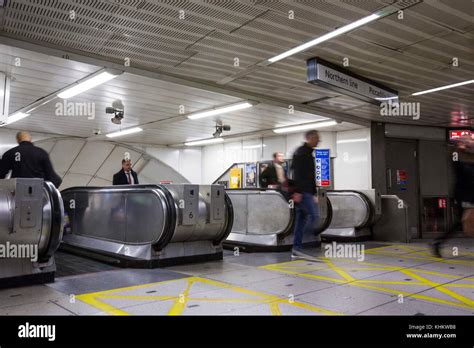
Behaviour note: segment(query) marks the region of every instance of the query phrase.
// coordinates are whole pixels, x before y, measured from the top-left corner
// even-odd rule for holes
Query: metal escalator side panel
[[[100,241],[133,246],[160,243],[166,235],[166,226],[169,222],[168,215],[168,209],[165,192],[157,186],[149,187],[138,186],[120,186],[101,188],[92,188],[82,187],[65,189],[63,193],[66,211],[70,219],[70,225],[66,235],[66,242],[74,236]]]
[[[43,209],[43,225],[39,247],[39,253],[40,261],[46,261],[53,256],[56,250],[58,249],[63,237],[64,227],[64,204],[60,193],[52,183],[46,181],[44,184],[44,193],[45,197]]]
[[[232,202],[230,198],[226,192],[225,194],[226,216],[226,224],[223,230],[223,232],[221,236],[213,242],[213,245],[219,245],[228,237],[232,230],[234,222],[234,210]]]
[[[10,192],[5,187],[0,187],[0,243],[11,233],[13,226],[13,213],[14,208],[13,203]]]
[[[324,204],[326,204],[326,214],[324,219],[325,220],[321,222],[321,214],[318,222],[318,225],[315,231],[315,234],[319,234],[327,229],[331,224],[333,216],[332,206],[330,201],[328,197],[326,197],[328,196],[324,197]]]
[[[177,208],[173,196],[169,190],[163,185],[157,185],[161,191],[164,195],[164,200],[162,200],[166,207],[165,224],[162,233],[161,238],[157,242],[153,243],[152,248],[156,251],[160,251],[170,243],[172,239],[176,229],[178,221]]]
[[[284,237],[292,232],[294,217],[293,209],[285,198],[279,191],[227,191],[234,207],[235,221],[232,231],[234,233],[249,235],[276,235]]]
[[[329,227],[332,228],[339,228],[350,227],[361,228],[365,226],[370,220],[372,210],[370,201],[362,194],[356,191],[332,191],[327,194],[332,207],[332,221]]]

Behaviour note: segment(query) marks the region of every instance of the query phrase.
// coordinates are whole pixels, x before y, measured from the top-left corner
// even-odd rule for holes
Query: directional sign
[[[330,176],[330,149],[316,149],[315,159],[316,163],[316,185],[322,187],[326,187],[331,185]]]

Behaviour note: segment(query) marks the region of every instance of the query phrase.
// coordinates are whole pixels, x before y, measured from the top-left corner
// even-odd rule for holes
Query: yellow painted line
[[[384,284],[391,285],[389,284],[398,285],[427,285],[424,283],[420,282],[400,281],[392,281],[374,280],[356,280],[357,283],[377,284]]]
[[[252,302],[259,303],[267,303],[274,300],[262,299],[254,299],[234,298],[212,298],[199,297],[195,298],[190,298],[187,300],[192,301],[215,302],[219,302],[226,303],[226,302],[233,303],[247,303],[245,302],[254,303]]]
[[[157,284],[163,284],[168,283],[189,279],[189,277],[185,277],[187,278],[182,278],[163,281],[161,282],[153,283],[141,284],[132,286],[113,289],[100,291],[99,292],[87,293],[85,293],[91,295],[100,294],[105,294],[118,292],[123,291],[127,291],[145,288]],[[81,294],[84,295],[86,294]]]
[[[295,275],[302,277],[312,278],[317,279],[324,280],[332,282],[341,283],[346,283],[346,281],[341,279],[315,275],[307,273],[296,272],[283,269],[274,268],[273,270],[277,272]]]
[[[395,245],[385,245],[387,246],[383,246],[374,248],[366,249],[367,250],[379,250],[388,248],[395,247]]]
[[[273,302],[269,304],[270,310],[273,316],[274,315],[282,315],[281,311],[277,302]]]
[[[474,284],[446,284],[442,286],[447,287],[451,287],[468,288],[474,288]]]
[[[470,265],[474,265],[474,261],[462,260],[446,259],[442,258],[430,257],[421,257],[413,256],[405,254],[403,254],[396,256],[399,258],[414,259],[419,260],[430,261],[434,261],[442,263],[453,264]],[[373,254],[384,256],[395,256],[387,253],[379,252]],[[368,250],[364,252],[367,253],[371,254]]]
[[[106,299],[120,299],[141,300],[155,300],[153,301],[162,300],[173,300],[177,298],[176,296],[150,296],[130,295],[104,295],[100,294],[96,296],[97,298]]]
[[[454,302],[446,300],[428,296],[418,294],[414,294],[406,292],[393,289],[390,289],[363,284],[357,282],[349,283],[355,286],[362,287],[375,290],[397,294],[400,294],[406,297],[411,297],[415,298],[429,301],[448,305],[452,306],[465,308],[472,309],[472,307],[458,302]]]
[[[343,270],[334,265],[331,261],[327,260],[324,260],[325,263],[334,271],[346,280],[349,281],[353,281],[356,279]]]
[[[188,300],[187,298],[189,294],[190,289],[196,279],[193,277],[191,278],[187,278],[187,285],[183,293],[178,296],[173,305],[168,313],[170,315],[181,315],[185,308],[185,306]]]
[[[464,303],[470,306],[474,306],[474,301],[459,294],[458,294],[451,290],[445,288],[440,284],[429,280],[421,276],[407,270],[402,270],[401,272],[417,279],[420,281],[424,282],[428,285],[433,287],[438,291],[439,291]]]
[[[279,303],[284,304],[292,305],[293,306],[306,309],[315,312],[322,313],[330,315],[345,315],[342,313],[340,313],[325,309],[317,307],[316,306],[300,302],[294,302],[290,303],[286,300],[280,300]]]
[[[99,309],[109,314],[114,315],[129,315],[129,313],[114,307],[113,306],[98,300],[95,296],[86,294],[87,295],[78,295],[76,298],[86,303],[87,304]]]

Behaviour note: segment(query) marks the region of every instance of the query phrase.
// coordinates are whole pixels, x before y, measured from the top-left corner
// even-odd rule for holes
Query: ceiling
[[[124,128],[145,124],[146,131],[126,139],[133,142],[167,145],[210,136],[217,118],[208,118],[194,121],[185,119],[177,110],[184,104],[186,113],[248,99],[260,101],[257,106],[217,117],[232,126],[231,136],[251,135],[257,132],[266,132],[277,126],[334,118],[345,121],[333,129],[354,129],[371,121],[378,121],[439,126],[474,125],[474,84],[416,97],[409,96],[414,92],[472,79],[474,74],[474,3],[469,0],[393,0],[264,1],[234,0],[91,1],[9,0],[0,12],[0,70],[13,75],[10,111],[19,109],[41,97],[54,92],[104,67],[119,67],[126,72],[119,77],[74,98],[69,101],[94,103],[96,119],[54,116],[56,101],[39,108],[31,117],[8,126],[12,128],[91,138],[94,129],[101,129],[104,134],[118,129],[103,111],[116,99],[122,99],[125,109]],[[403,117],[382,117],[378,107],[306,82],[306,60],[314,55],[342,66],[343,58],[349,58],[349,70],[382,83],[400,92],[401,100],[420,102],[421,116],[418,121]],[[271,57],[378,10],[390,4],[404,10],[402,20],[395,13],[268,66],[260,64]],[[130,58],[130,67],[123,67],[124,58]],[[295,114],[287,113],[290,104],[295,106]],[[460,65],[455,67],[450,63],[455,56]],[[15,66],[14,62],[20,56],[22,66]],[[288,19],[289,10],[294,12],[294,19]],[[71,59],[62,59],[65,53]]]

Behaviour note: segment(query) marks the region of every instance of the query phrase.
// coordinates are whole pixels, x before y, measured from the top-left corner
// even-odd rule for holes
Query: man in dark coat
[[[4,179],[8,172],[12,171],[11,178],[40,178],[46,181],[52,182],[57,189],[61,185],[62,181],[61,177],[58,176],[54,170],[48,153],[44,150],[33,145],[31,136],[28,132],[22,131],[17,133],[16,138],[19,145],[5,152],[0,162],[0,179]]]
[[[113,176],[113,185],[135,185],[139,184],[139,182],[137,174],[132,168],[132,164],[130,159],[123,159],[122,162],[122,169]]]
[[[314,232],[316,226],[319,218],[319,210],[317,205],[316,188],[316,174],[314,153],[314,149],[319,142],[319,135],[317,131],[312,130],[305,133],[306,142],[295,151],[292,164],[294,187],[295,192],[293,195],[293,199],[296,204],[296,211],[294,233],[294,238],[292,254],[292,258],[312,259],[313,257],[307,254],[302,251],[302,245],[303,235],[306,233]]]

